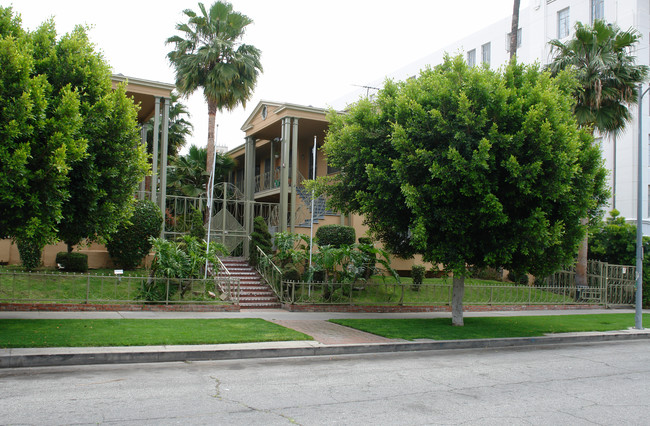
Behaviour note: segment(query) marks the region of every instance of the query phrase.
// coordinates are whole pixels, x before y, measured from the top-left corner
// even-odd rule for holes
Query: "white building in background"
[[[649,65],[650,27],[650,0],[530,0],[530,6],[520,9],[517,58],[521,62],[547,64],[551,59],[548,42],[553,39],[567,40],[573,37],[575,22],[590,23],[595,19],[602,19],[617,24],[623,31],[633,27],[641,33],[642,38],[634,53],[638,63]],[[599,137],[606,166],[609,171],[609,185],[612,195],[607,209],[616,208],[628,220],[636,222],[638,125],[637,108],[633,106],[633,119],[618,137]],[[497,69],[509,60],[509,35],[511,28],[511,16],[506,16],[502,20],[477,31],[473,34],[425,57],[391,74],[388,78],[402,80],[416,76],[421,69],[441,63],[445,52],[455,55],[462,54],[470,65],[478,65],[484,62]],[[643,109],[644,173],[643,216],[644,235],[650,235],[650,143],[649,94],[645,95]],[[349,102],[365,95],[368,87],[381,87],[382,82],[374,82],[344,100]]]

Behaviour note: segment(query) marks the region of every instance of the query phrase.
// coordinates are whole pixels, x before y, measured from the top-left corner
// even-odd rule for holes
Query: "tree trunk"
[[[215,130],[216,118],[217,106],[216,102],[208,101],[208,114],[209,118],[208,123],[208,130],[207,151],[206,172],[210,175],[213,166],[215,145]],[[212,182],[208,181],[208,186],[206,189],[206,194]]]
[[[588,241],[588,231],[589,230],[585,229],[585,237],[581,242],[579,248],[576,266],[576,287],[585,287],[588,285],[587,281]],[[585,219],[581,219],[581,224],[587,228],[588,224],[588,219],[584,218]]]
[[[452,326],[464,326],[463,317],[463,307],[464,285],[465,276],[458,276],[454,273],[453,281],[452,294]]]
[[[510,49],[510,59],[513,59],[516,55],[517,48],[518,42],[518,26],[519,18],[520,0],[514,0],[513,9],[511,28]]]

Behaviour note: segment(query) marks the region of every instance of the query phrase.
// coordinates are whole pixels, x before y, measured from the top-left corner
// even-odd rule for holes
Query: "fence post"
[[[608,295],[609,273],[609,267],[608,263],[605,263],[604,266],[603,287],[602,294],[601,292],[602,298],[602,303],[607,309],[608,305]]]
[[[86,296],[86,304],[89,304],[89,300],[90,282],[90,276],[88,273],[87,277],[87,281]]]
[[[169,278],[167,278],[166,281],[166,297],[165,304],[168,305],[169,303]]]

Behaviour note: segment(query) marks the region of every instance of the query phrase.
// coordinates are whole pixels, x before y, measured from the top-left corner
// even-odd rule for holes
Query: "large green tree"
[[[168,58],[175,69],[177,90],[183,95],[189,95],[201,88],[208,106],[208,137],[207,146],[208,152],[206,169],[211,171],[215,140],[215,123],[217,111],[232,110],[241,104],[245,105],[252,95],[259,73],[263,70],[260,60],[261,52],[256,47],[241,42],[245,29],[253,21],[247,16],[235,11],[229,2],[216,1],[208,10],[203,3],[199,3],[199,14],[189,9],[183,11],[187,18],[187,22],[178,24],[175,28],[182,33],[171,37],[166,42],[174,45],[174,50],[168,53]]]
[[[14,15],[12,8],[0,8],[0,237],[13,237],[17,242],[22,253],[37,253],[28,266],[37,266],[43,246],[57,239],[58,224],[63,216],[64,203],[69,199],[70,182],[69,173],[72,165],[85,157],[86,141],[81,133],[83,124],[81,101],[82,94],[70,85],[56,87],[49,82],[47,76],[39,73],[35,55],[39,48],[28,33],[22,30],[19,16]]]
[[[73,163],[70,172],[69,197],[63,205],[63,215],[58,227],[58,235],[68,246],[69,251],[83,240],[92,241],[98,238],[107,238],[132,213],[133,195],[138,183],[143,179],[147,169],[146,152],[140,141],[136,107],[131,99],[127,97],[124,85],[112,90],[110,66],[89,40],[86,27],[78,26],[71,32],[58,38],[54,22],[50,20],[41,25],[37,30],[30,34],[34,45],[35,72],[46,77],[55,96],[61,91],[70,89],[79,94],[82,123],[78,133],[87,141],[87,149],[82,159]]]
[[[637,103],[637,86],[646,80],[648,73],[648,67],[644,65],[637,65],[632,50],[642,35],[633,28],[623,32],[616,25],[597,20],[590,26],[576,23],[574,37],[565,43],[555,39],[550,42],[553,58],[547,68],[554,73],[570,69],[578,82],[573,94],[576,100],[574,112],[579,125],[604,135],[615,135],[623,130],[632,117],[628,107]],[[588,241],[586,236],[580,247],[576,268],[576,285],[587,286],[587,265]],[[588,220],[582,220],[586,227]]]
[[[331,124],[324,148],[330,165],[341,168],[342,172],[326,188],[335,207],[345,212],[363,214],[369,227],[391,251],[405,255],[421,253],[426,260],[442,263],[453,272],[452,323],[463,325],[462,306],[464,279],[468,265],[512,268],[544,275],[573,257],[584,234],[580,218],[606,201],[605,172],[598,148],[589,132],[579,129],[572,113],[573,101],[569,92],[573,81],[564,74],[556,80],[536,66],[524,66],[513,61],[502,71],[467,66],[461,57],[446,57],[441,65],[421,72],[420,77],[403,82],[387,82],[375,101],[361,100],[344,115],[330,114]]]

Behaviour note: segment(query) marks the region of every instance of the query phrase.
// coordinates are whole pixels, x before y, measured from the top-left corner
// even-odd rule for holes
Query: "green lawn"
[[[143,301],[142,286],[147,280],[147,272],[143,270],[131,271],[125,271],[124,276],[118,277],[106,270],[100,271],[94,271],[88,274],[74,274],[53,272],[34,274],[26,274],[18,271],[12,272],[5,270],[0,270],[0,301],[10,302],[37,301],[48,303],[64,302],[77,303],[105,303]],[[218,293],[213,280],[194,280],[188,281],[170,280],[170,301],[174,302],[183,301],[222,303],[219,299],[212,298],[208,292]],[[166,280],[159,279],[161,287],[166,287]]]
[[[148,319],[44,320],[34,319],[24,320],[2,319],[0,323],[0,348],[53,347],[125,346],[166,345],[189,345],[256,342],[302,340],[313,340],[309,336],[261,319]]]
[[[634,314],[588,314],[584,315],[532,316],[508,317],[465,317],[463,327],[455,327],[451,325],[451,320],[447,318],[423,319],[352,319],[330,320],[331,322],[389,338],[410,340],[423,339],[444,340],[540,336],[550,333],[621,330],[634,326]],[[650,315],[645,314],[643,318],[646,325],[650,319]]]

